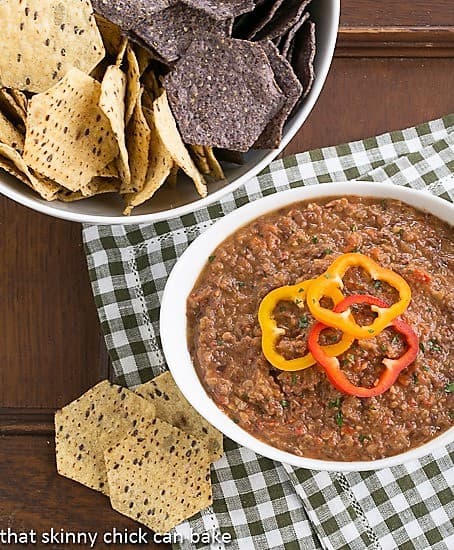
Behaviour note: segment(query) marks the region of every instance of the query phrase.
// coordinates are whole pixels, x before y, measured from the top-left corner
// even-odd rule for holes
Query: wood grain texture
[[[452,0],[403,0],[399,1],[393,0],[341,0],[341,26],[379,27],[390,26],[402,26],[406,27],[421,26],[433,27],[440,26],[454,26],[454,4]]]
[[[452,91],[454,82],[454,59],[387,59],[361,58],[359,59],[335,59],[323,91],[315,107],[304,126],[284,151],[284,155],[363,138],[410,126],[454,112],[454,95]]]
[[[16,532],[34,530],[41,534],[53,528],[57,530],[63,529],[67,532],[98,532],[100,538],[115,527],[119,532],[125,529],[137,532],[139,524],[119,514],[112,509],[108,498],[66,478],[56,475],[53,438],[38,436],[9,437],[0,437],[0,529],[10,528]],[[73,546],[47,545],[37,545],[33,548],[73,548]],[[131,545],[115,546],[100,544],[95,548],[129,548]],[[168,547],[165,545],[149,544],[145,547],[151,549]],[[85,548],[88,546],[79,546],[76,548]],[[143,531],[150,532],[142,526]],[[7,547],[0,544],[1,549]]]
[[[83,391],[107,375],[107,358],[100,332],[98,319],[91,292],[80,235],[80,226],[41,215],[0,196],[0,221],[2,232],[0,243],[0,255],[2,262],[0,273],[0,325],[2,329],[0,336],[0,407],[56,408],[75,398]]]
[[[84,487],[58,476],[55,469],[52,432],[54,410],[78,396],[109,373],[108,362],[90,289],[81,241],[80,226],[48,218],[0,197],[1,256],[0,281],[0,504],[0,528],[10,527],[15,530],[62,528],[68,531],[95,531],[102,533],[114,527],[136,530],[139,525],[112,511],[106,498]],[[322,95],[305,125],[286,149],[287,154],[361,138],[419,123],[454,111],[454,0],[380,0],[342,0],[341,26],[336,57]]]

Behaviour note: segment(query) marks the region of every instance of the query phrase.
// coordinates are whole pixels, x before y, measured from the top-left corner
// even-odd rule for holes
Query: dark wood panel
[[[118,532],[128,528],[129,532],[138,530],[139,524],[115,512],[110,506],[108,498],[104,496],[56,474],[53,439],[40,436],[0,437],[0,529],[9,529],[16,532],[34,530],[41,534],[47,532],[52,528],[58,531],[62,529],[66,532],[98,532],[100,538],[115,527]],[[99,544],[95,548],[110,548],[115,547],[128,548],[137,547],[132,545],[110,546]],[[150,549],[168,547],[151,543],[145,546]],[[37,545],[38,548],[63,548],[63,546],[47,545]]]
[[[81,225],[60,221],[37,213],[16,204],[4,197],[0,197],[0,220],[2,231],[0,242],[0,254],[2,265],[0,272],[0,384],[0,407],[56,408],[73,399],[93,384],[107,375],[107,358],[91,293],[81,241]]]
[[[283,154],[290,154],[315,148],[363,138],[395,129],[400,129],[454,112],[453,76],[454,72],[454,59],[353,59],[341,58],[335,60],[321,96],[305,125],[285,150]]]
[[[414,0],[410,1],[382,0],[341,0],[341,24],[348,26],[442,26],[450,25],[454,27],[454,4],[452,0]]]

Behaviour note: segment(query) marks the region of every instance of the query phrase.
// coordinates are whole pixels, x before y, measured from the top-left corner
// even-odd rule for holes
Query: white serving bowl
[[[161,339],[167,363],[178,386],[193,407],[216,428],[233,440],[268,458],[295,466],[317,470],[342,471],[359,471],[374,470],[393,466],[422,457],[440,447],[454,441],[454,427],[425,444],[403,453],[387,458],[371,461],[355,461],[349,462],[321,460],[301,457],[278,449],[258,439],[234,423],[209,397],[198,378],[187,347],[187,331],[186,306],[187,298],[206,264],[207,259],[219,244],[240,227],[265,214],[299,201],[350,195],[396,199],[421,210],[426,211],[451,224],[454,219],[454,205],[423,191],[417,191],[395,185],[359,182],[331,183],[299,188],[274,194],[241,207],[218,221],[195,240],[181,256],[170,275],[164,292],[161,309],[160,324]]]
[[[225,165],[226,180],[209,185],[209,195],[205,198],[200,198],[191,182],[183,182],[174,189],[167,185],[158,192],[151,202],[135,209],[130,217],[121,215],[124,207],[120,197],[112,195],[102,195],[81,201],[66,203],[57,201],[49,202],[45,201],[19,181],[0,170],[0,193],[23,205],[48,215],[72,221],[100,224],[127,224],[150,223],[183,215],[210,204],[242,185],[266,167],[287,145],[308,117],[324,85],[333,56],[338,30],[340,10],[340,0],[314,0],[310,10],[312,18],[316,24],[317,52],[315,60],[316,79],[309,94],[295,114],[288,122],[284,130],[283,138],[280,148],[275,150],[260,150],[252,151],[245,155],[245,164],[241,166]]]

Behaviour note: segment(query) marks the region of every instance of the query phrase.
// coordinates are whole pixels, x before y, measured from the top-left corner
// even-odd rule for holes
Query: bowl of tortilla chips
[[[338,28],[340,0],[226,0],[218,3],[211,0],[70,0],[64,3],[57,0],[4,1],[0,3],[0,41],[3,53],[0,59],[0,192],[17,202],[48,215],[80,222],[115,224],[154,222],[185,214],[212,203],[251,179],[279,154],[306,120],[322,89],[333,57]]]

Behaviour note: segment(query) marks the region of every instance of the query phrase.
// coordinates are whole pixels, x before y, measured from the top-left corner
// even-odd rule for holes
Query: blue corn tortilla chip
[[[182,0],[183,3],[191,7],[202,10],[209,14],[212,17],[216,19],[225,19],[238,16],[245,13],[250,12],[254,9],[255,5],[254,0]]]
[[[209,16],[206,12],[189,7],[180,2],[154,14],[146,20],[138,22],[133,30],[134,36],[138,37],[143,44],[157,54],[159,60],[167,64],[171,64],[178,60],[194,39],[208,33],[218,33],[224,36],[230,35],[231,29],[231,19],[217,20]]]
[[[259,3],[258,1],[253,12],[244,15],[235,22],[233,34],[234,37],[252,40],[257,33],[270,21],[271,21],[275,13],[284,2],[284,0],[264,0]]]
[[[296,33],[294,41],[294,48],[291,63],[297,76],[301,83],[304,90],[301,99],[304,99],[308,94],[313,84],[315,78],[314,61],[316,50],[315,23],[309,20],[303,24],[300,30]]]
[[[204,145],[239,151],[246,151],[250,149],[270,121],[283,106],[286,98],[276,83],[270,63],[262,47],[258,44],[246,41],[221,37],[217,35],[207,35],[200,39],[194,40],[184,55],[164,80],[164,86],[167,91],[171,107],[183,139],[187,144]]]
[[[262,29],[255,33],[253,39],[255,40],[272,39],[283,36],[300,20],[311,0],[290,0],[281,4],[281,5],[272,18]]]
[[[296,34],[310,16],[309,12],[304,12],[298,22],[291,28],[288,32],[280,41],[279,48],[281,55],[288,58],[289,53],[294,43],[294,38]]]
[[[272,149],[279,147],[282,139],[282,133],[284,125],[303,92],[303,88],[294,72],[292,67],[288,61],[280,54],[276,46],[271,41],[267,40],[259,43],[265,52],[275,75],[276,82],[283,92],[286,98],[285,102],[281,109],[268,124],[254,145],[254,148]]]
[[[137,24],[148,20],[151,15],[168,7],[176,3],[176,0],[136,0],[132,1],[128,0],[92,0],[93,7],[96,12],[117,25],[124,31],[133,30]]]

